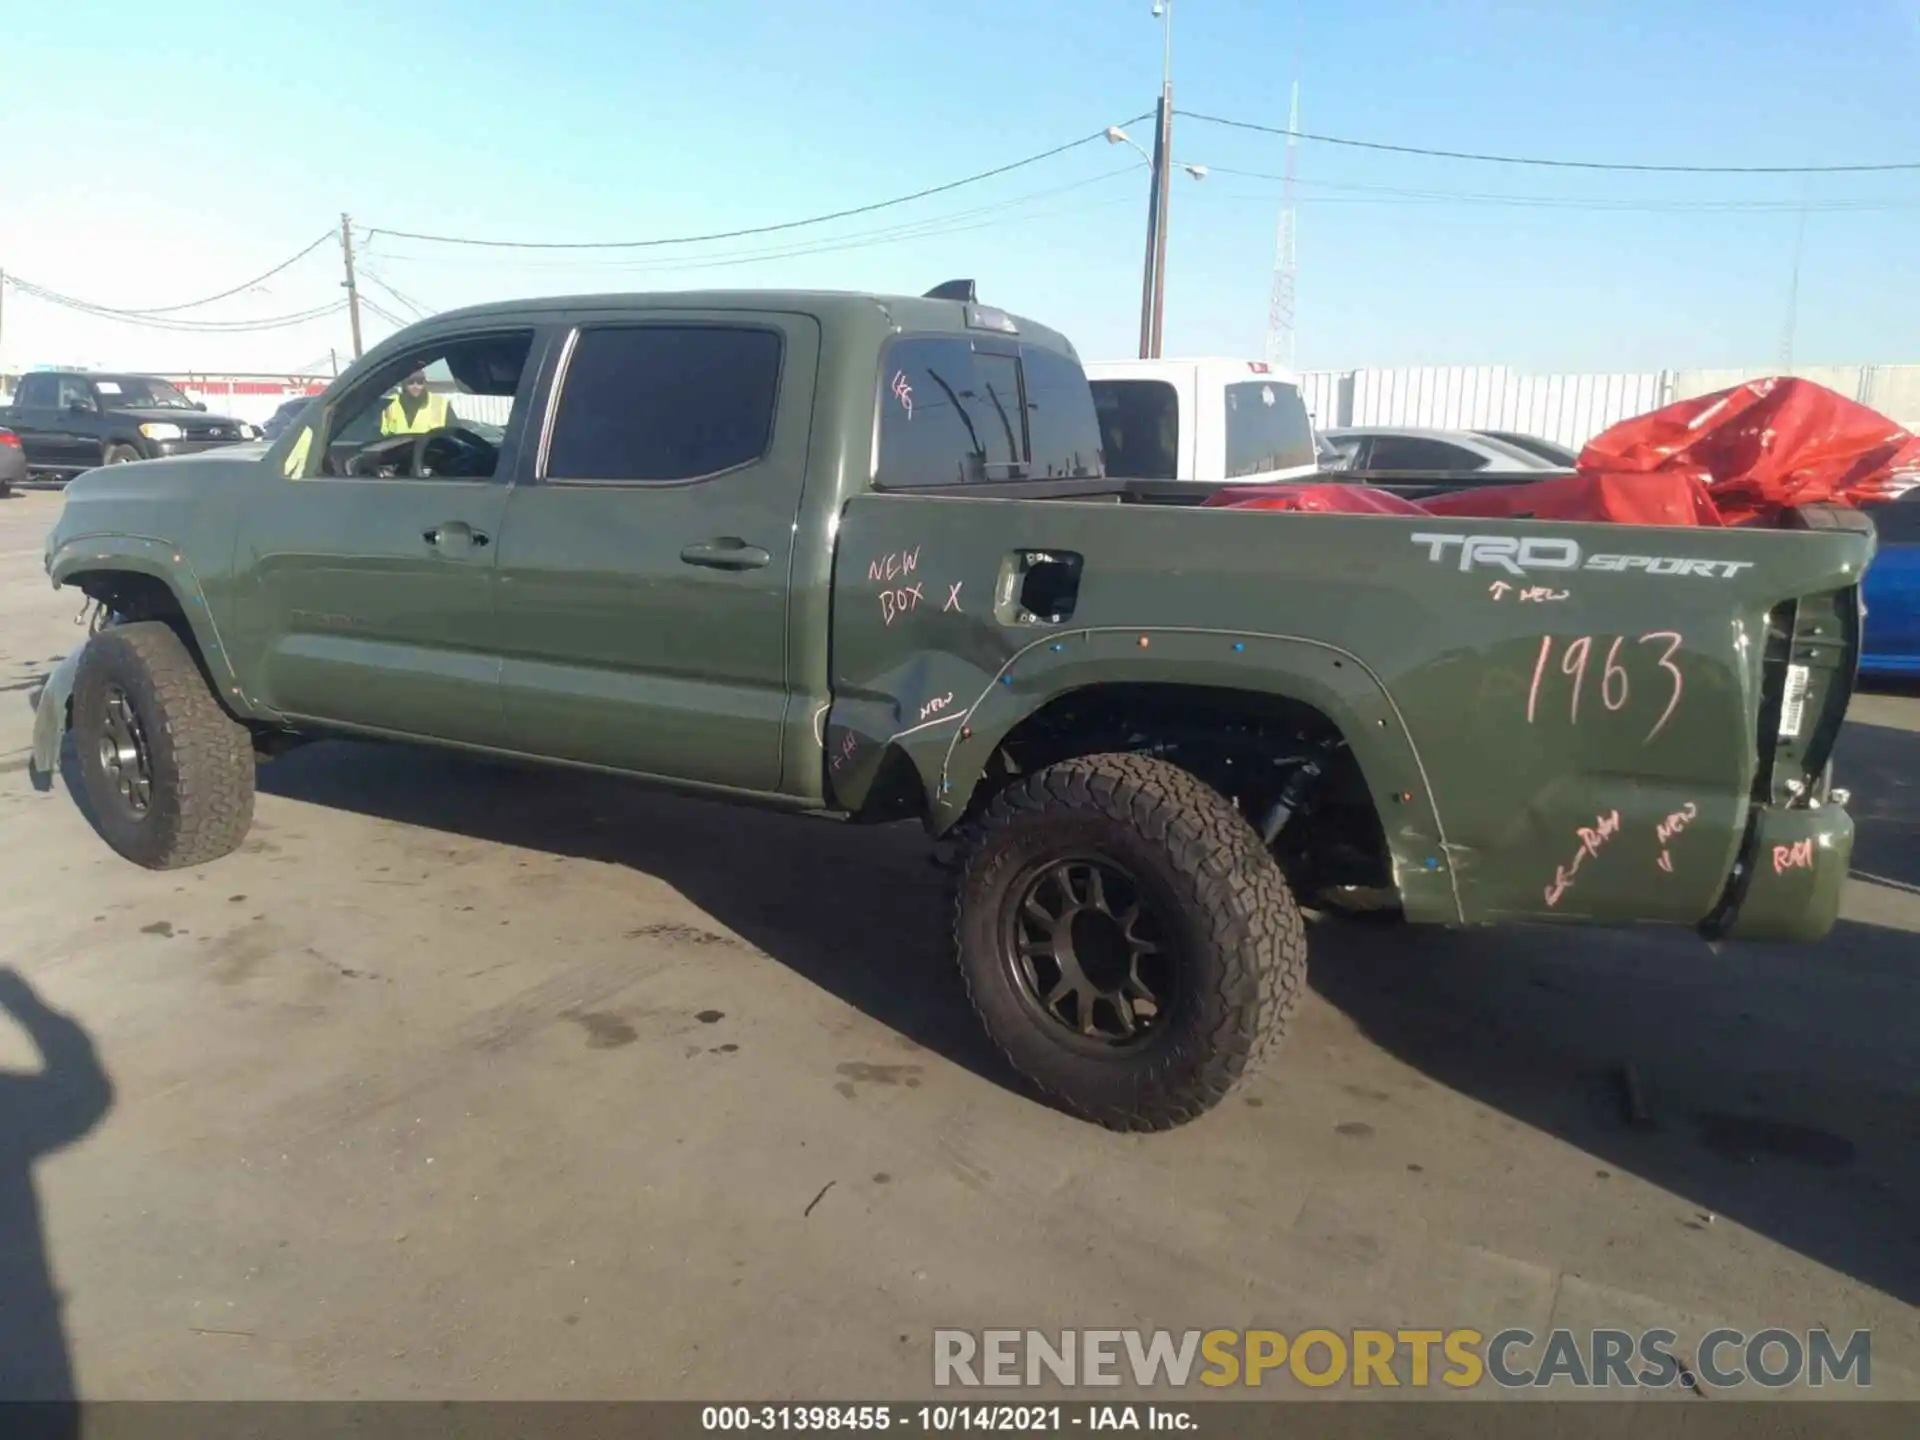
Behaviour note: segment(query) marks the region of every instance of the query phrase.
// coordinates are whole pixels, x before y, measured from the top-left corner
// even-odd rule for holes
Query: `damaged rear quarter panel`
[[[1741,840],[1757,755],[1758,655],[1768,608],[1789,596],[1856,584],[1866,551],[1852,536],[1253,512],[1069,501],[874,494],[851,499],[838,524],[832,647],[833,704],[819,731],[833,801],[857,811],[890,752],[913,765],[937,833],[959,820],[997,743],[1021,720],[1062,693],[1099,683],[1181,683],[1285,696],[1320,708],[1345,734],[1379,811],[1409,919],[1452,924],[1523,918],[1697,922],[1715,905]],[[1629,554],[1747,563],[1728,576],[1715,564],[1671,574],[1604,568],[1524,574],[1460,561],[1465,548],[1414,541],[1428,534],[1570,538],[1588,556]],[[1079,554],[1084,564],[1075,612],[1061,624],[1016,624],[996,587],[1019,551]]]

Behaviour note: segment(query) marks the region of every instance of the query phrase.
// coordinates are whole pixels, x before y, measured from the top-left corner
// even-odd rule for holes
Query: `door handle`
[[[422,537],[428,544],[439,546],[449,542],[456,546],[463,543],[474,548],[482,548],[490,543],[490,537],[483,532],[473,530],[467,523],[455,521],[424,530]]]
[[[738,537],[726,536],[686,546],[679,554],[682,561],[689,564],[726,570],[746,570],[764,567],[771,562],[770,551],[748,544]]]

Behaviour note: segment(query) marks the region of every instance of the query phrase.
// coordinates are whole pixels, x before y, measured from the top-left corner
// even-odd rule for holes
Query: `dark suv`
[[[156,377],[79,371],[43,371],[23,376],[4,421],[20,438],[30,473],[67,477],[99,466],[194,452],[258,438],[259,430],[247,422],[207,413],[205,404],[193,401],[170,382]]]

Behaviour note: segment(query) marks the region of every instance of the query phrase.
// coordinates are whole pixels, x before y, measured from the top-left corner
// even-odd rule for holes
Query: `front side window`
[[[1165,381],[1125,379],[1093,380],[1092,389],[1107,474],[1127,479],[1172,480],[1178,478],[1179,432],[1179,401],[1175,387]]]
[[[488,479],[498,476],[506,431],[512,421],[535,331],[524,329],[438,340],[388,362],[341,400],[331,416],[321,462],[321,474],[353,478]],[[304,473],[306,450],[300,445],[298,470]]]
[[[59,378],[58,406],[63,409],[75,407],[95,412],[98,408],[91,383],[83,377],[64,376]]]
[[[1230,478],[1313,465],[1316,457],[1309,416],[1296,386],[1287,383],[1262,381],[1227,384],[1224,388],[1225,420],[1225,477]]]
[[[762,460],[770,447],[777,410],[784,340],[778,330],[747,326],[658,324],[590,328],[580,331],[561,382],[544,474],[559,482],[672,483],[711,477]]]

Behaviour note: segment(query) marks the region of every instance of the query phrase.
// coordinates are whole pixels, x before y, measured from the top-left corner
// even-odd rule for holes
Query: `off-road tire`
[[[1041,770],[999,792],[962,834],[963,860],[955,877],[954,928],[959,967],[970,999],[989,1036],[1016,1070],[1062,1110],[1122,1132],[1164,1130],[1192,1121],[1219,1104],[1254,1072],[1283,1034],[1307,984],[1307,939],[1302,917],[1281,871],[1253,828],[1225,797],[1186,770],[1149,756],[1114,753],[1069,759]],[[1161,904],[1165,926],[1182,954],[1169,1021],[1151,1044],[1122,1054],[1093,1054],[1030,1005],[1007,950],[1003,918],[1030,868],[1048,856],[1092,852],[1129,871]]]
[[[202,864],[228,854],[240,846],[252,823],[255,793],[255,766],[250,733],[220,706],[190,650],[167,622],[146,621],[108,627],[89,639],[78,665],[72,698],[72,727],[83,792],[93,822],[110,847],[123,857],[148,869],[169,870]],[[144,814],[135,814],[120,792],[102,750],[109,697],[118,691],[139,722],[151,778],[151,794]]]
[[[103,455],[103,465],[110,465],[135,462],[142,458],[139,452],[131,446],[123,445],[109,445]]]

